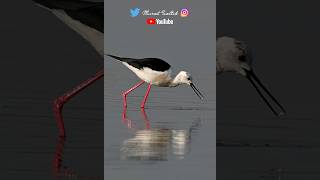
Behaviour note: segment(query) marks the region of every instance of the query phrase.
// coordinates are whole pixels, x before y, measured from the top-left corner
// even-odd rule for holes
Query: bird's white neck
[[[182,77],[183,75],[181,71],[180,73],[179,73],[175,76],[176,77],[172,79],[169,86],[171,87],[175,87],[184,83],[182,81]]]
[[[172,79],[169,85],[169,87],[175,87],[181,84],[179,79],[178,75],[173,79]]]

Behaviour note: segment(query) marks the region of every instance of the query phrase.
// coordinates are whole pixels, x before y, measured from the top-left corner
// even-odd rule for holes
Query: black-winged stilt
[[[246,77],[250,82],[264,101],[274,114],[278,116],[285,114],[285,109],[283,107],[276,99],[267,89],[258,78],[255,74],[251,65],[252,60],[251,55],[248,51],[247,46],[242,42],[230,37],[221,37],[217,39],[217,44],[216,73],[218,74],[224,72],[235,72],[240,74]],[[271,98],[281,111],[277,112],[272,106],[265,96],[262,93],[258,86],[260,86],[270,98]]]
[[[179,85],[185,84],[189,85],[200,99],[203,99],[203,96],[199,90],[197,89],[192,81],[191,75],[185,71],[181,71],[177,74],[175,78],[171,78],[171,67],[168,63],[161,59],[155,58],[144,58],[140,59],[128,58],[119,57],[112,55],[107,55],[120,61],[127,67],[137,75],[142,81],[138,83],[126,91],[122,93],[123,99],[123,106],[127,108],[127,103],[126,98],[129,93],[140,86],[145,82],[149,84],[145,95],[140,107],[144,108],[152,85],[163,87],[175,87]]]
[[[73,0],[32,0],[40,6],[50,11],[55,15],[67,25],[79,34],[92,45],[102,57],[104,49],[103,43],[104,35],[104,2],[92,2]],[[58,124],[59,130],[59,135],[63,137],[65,136],[65,131],[62,113],[63,105],[73,97],[84,89],[92,84],[99,79],[103,77],[104,73],[103,68],[94,75],[74,88],[54,100],[54,113]]]

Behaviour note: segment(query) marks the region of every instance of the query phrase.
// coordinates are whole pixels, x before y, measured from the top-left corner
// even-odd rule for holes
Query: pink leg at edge
[[[62,111],[64,104],[77,94],[79,93],[87,87],[89,86],[104,76],[104,71],[103,69],[99,71],[96,74],[69,91],[63,95],[55,99],[53,105],[54,114],[56,119],[59,130],[59,134],[61,137],[65,137],[65,130],[64,123],[62,115]]]

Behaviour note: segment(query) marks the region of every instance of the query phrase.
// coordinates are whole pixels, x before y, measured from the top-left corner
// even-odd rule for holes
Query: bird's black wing
[[[82,23],[99,31],[103,33],[104,31],[104,2],[93,2],[74,0],[32,0],[35,2],[47,8],[54,10],[62,10],[66,12],[70,17],[81,22]]]
[[[145,67],[149,68],[155,71],[164,71],[169,70],[171,66],[168,63],[161,59],[157,58],[145,58],[141,59],[125,58],[119,57],[112,55],[107,55],[114,58],[120,61],[125,62],[134,67],[138,69],[142,69]]]

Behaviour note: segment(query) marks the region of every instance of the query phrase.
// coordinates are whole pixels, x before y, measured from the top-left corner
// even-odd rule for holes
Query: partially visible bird
[[[233,38],[224,36],[217,39],[217,47],[216,54],[217,52],[216,63],[216,73],[219,74],[225,72],[235,72],[241,75],[246,77],[250,82],[267,105],[275,115],[279,116],[285,114],[286,111],[283,107],[271,93],[267,89],[258,78],[255,74],[251,65],[252,61],[251,55],[247,48],[246,44]],[[280,111],[278,113],[275,109],[263,94],[260,88],[265,91],[265,92],[274,102],[278,107]]]
[[[104,46],[103,42],[104,38],[104,2],[92,2],[77,0],[32,0],[38,5],[50,11],[56,16],[63,22],[80,35],[91,44],[100,55],[103,56]],[[104,68],[94,75],[74,88],[54,100],[54,111],[57,122],[59,129],[59,135],[63,137],[65,136],[65,132],[64,123],[63,119],[62,114],[63,105],[73,97],[84,89],[92,84],[99,79],[103,77],[104,73]],[[63,37],[61,40],[63,41]]]
[[[107,55],[121,62],[138,76],[142,81],[135,85],[131,88],[122,94],[123,98],[123,106],[127,108],[127,103],[126,98],[129,93],[140,86],[145,82],[149,84],[147,91],[143,100],[140,107],[144,108],[147,99],[152,85],[163,87],[175,87],[184,84],[189,85],[200,99],[203,99],[203,95],[195,86],[189,73],[185,71],[180,71],[173,79],[171,76],[171,71],[172,73],[171,67],[168,63],[161,59],[155,58],[144,58],[140,59],[119,57],[112,55]]]

